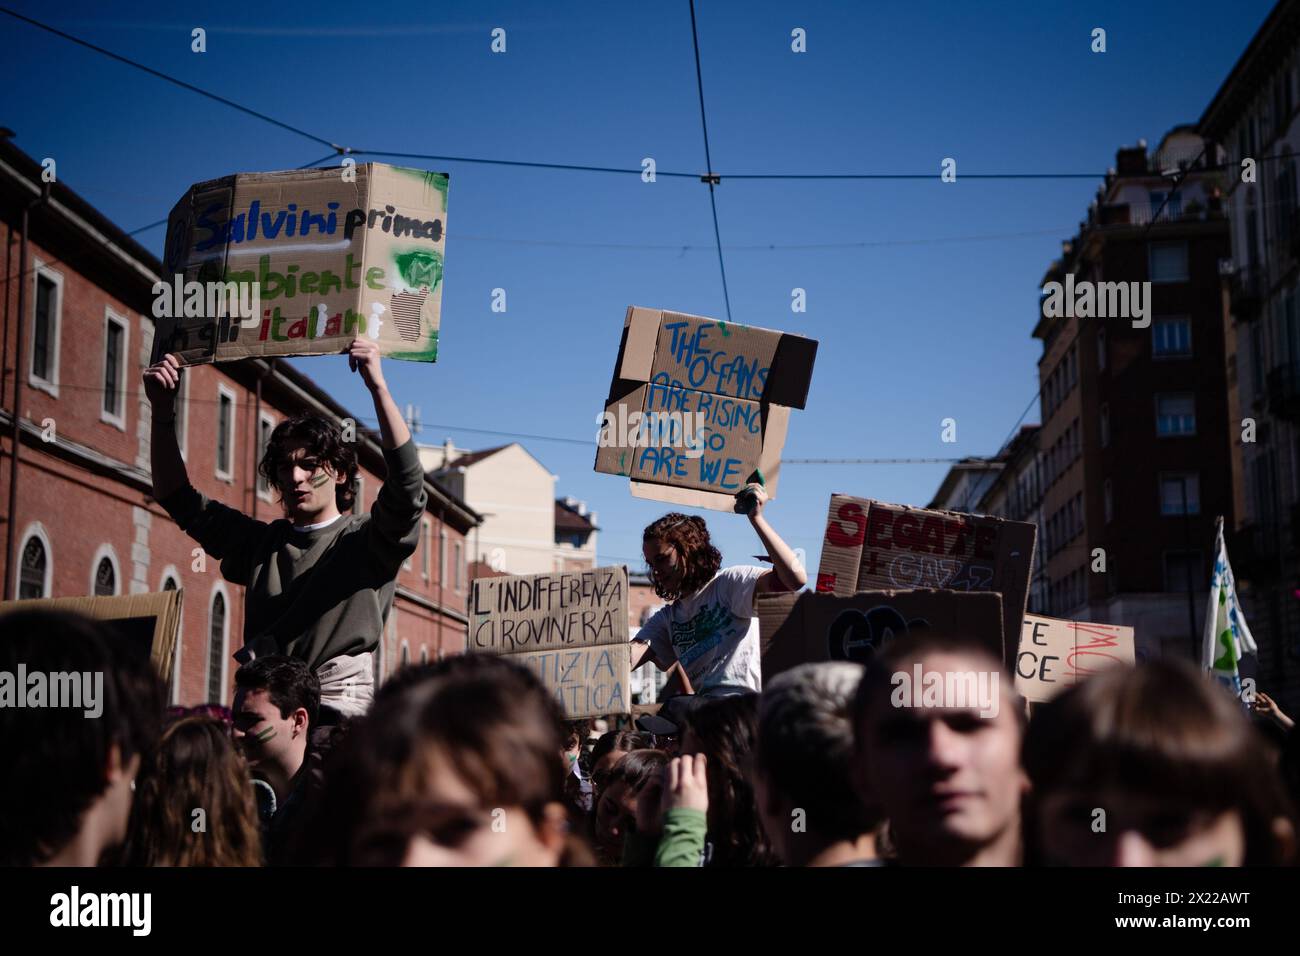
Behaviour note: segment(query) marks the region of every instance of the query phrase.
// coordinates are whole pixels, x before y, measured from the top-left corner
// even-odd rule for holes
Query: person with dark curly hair
[[[643,551],[656,594],[670,602],[649,619],[632,642],[631,665],[634,669],[650,660],[663,671],[679,660],[698,698],[757,692],[761,690],[759,633],[753,605],[755,592],[797,591],[805,585],[808,576],[793,552],[767,521],[763,511],[769,498],[761,484],[751,483],[737,495],[737,511],[745,512],[772,560],[773,567],[739,566],[721,568],[721,554],[712,543],[704,519],[677,513],[666,514],[643,530]]]
[[[272,432],[258,473],[277,491],[286,517],[266,523],[203,495],[192,486],[176,442],[175,402],[183,369],[170,353],[144,371],[145,391],[153,407],[151,456],[155,498],[189,536],[220,562],[226,580],[245,586],[244,647],[234,656],[242,663],[266,654],[284,654],[304,660],[321,681],[321,721],[325,726],[364,712],[373,699],[372,656],[393,606],[397,573],[418,545],[419,521],[425,505],[424,475],[411,434],[384,380],[377,343],[357,337],[347,350],[351,367],[360,374],[374,401],[388,474],[369,514],[351,514],[358,456],[334,422],[311,414],[281,422]]]

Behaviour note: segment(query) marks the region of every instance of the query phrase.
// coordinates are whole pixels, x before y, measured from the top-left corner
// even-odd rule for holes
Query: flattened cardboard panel
[[[1068,621],[1026,614],[1024,618],[1015,674],[1016,689],[1029,701],[1037,703],[1049,700],[1067,688],[1108,667],[1135,664],[1134,628],[1126,626]]]
[[[1009,671],[1014,671],[1021,619],[1026,604],[1037,530],[1035,525],[985,516],[913,508],[843,495],[833,495],[817,585],[818,592],[844,594],[867,590],[934,588],[968,591],[993,591],[1004,596],[1004,659]],[[852,571],[853,554],[857,554],[857,571]]]
[[[595,463],[595,472],[629,476],[639,449],[626,446],[627,432],[633,421],[633,413],[641,414],[645,406],[648,388],[646,384],[616,379],[611,396],[605,408],[605,418],[602,423],[598,439]]]
[[[0,619],[7,613],[26,610],[61,611],[76,613],[104,623],[114,639],[122,642],[127,651],[148,660],[160,680],[167,681],[170,676],[176,639],[180,627],[184,589],[154,593],[111,596],[69,597],[0,602]]]
[[[913,590],[903,591],[863,592],[845,596],[812,592],[755,596],[755,607],[760,624],[761,668],[764,681],[787,669],[803,663],[840,660],[866,664],[887,642],[924,630],[970,640],[1003,660],[1003,613],[1001,597],[993,592],[973,593],[942,590]]]
[[[467,651],[509,655],[528,651],[623,643],[628,641],[628,588],[626,568],[620,565],[581,571],[476,578],[472,583]]]
[[[531,669],[554,695],[568,719],[630,713],[630,646],[624,643],[530,652],[508,655],[511,661]]]
[[[816,592],[849,595],[857,591],[857,578],[865,536],[870,500],[836,493],[831,498],[827,527],[823,539],[820,563],[815,588]]]
[[[653,375],[656,344],[658,340],[661,315],[659,311],[629,306],[626,319],[623,339],[616,368],[616,378],[645,382],[649,382]]]
[[[631,492],[634,497],[661,501],[676,505],[722,511],[733,512],[737,500],[734,495],[680,488],[674,486],[633,480],[629,483]]]
[[[772,362],[769,381],[764,393],[765,401],[793,408],[805,409],[818,346],[817,341],[799,336],[785,334],[780,337]]]
[[[194,186],[176,207],[168,240],[168,283],[180,272],[190,279],[197,268],[206,280],[259,285],[261,315],[227,322],[207,304],[184,320],[161,320],[155,356],[173,350],[183,359],[226,361],[261,355],[338,354],[355,335],[370,335],[387,357],[423,361],[436,360],[445,246],[447,176],[375,163],[355,166],[355,182],[345,182],[338,169],[243,174]]]

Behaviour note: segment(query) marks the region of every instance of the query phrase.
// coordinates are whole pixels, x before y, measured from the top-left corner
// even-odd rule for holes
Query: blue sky
[[[734,320],[811,336],[821,343],[807,408],[793,413],[785,457],[951,457],[995,453],[1037,388],[1038,343],[1031,338],[1041,274],[1084,214],[1097,180],[962,181],[963,172],[1105,172],[1118,146],[1145,138],[1152,148],[1172,125],[1196,121],[1271,8],[1269,0],[1223,3],[794,3],[699,0],[697,13],[713,168],[725,177],[716,197]],[[15,10],[325,138],[354,148],[635,168],[649,155],[661,170],[705,170],[687,2],[612,2],[294,3],[196,3],[180,14],[172,4],[15,2]],[[424,162],[451,175],[440,359],[436,365],[387,362],[394,396],[422,407],[422,441],[480,448],[509,441],[474,428],[589,441],[523,441],[559,478],[556,492],[584,499],[599,513],[601,558],[640,567],[640,530],[667,508],[631,497],[624,479],[593,472],[594,435],[628,304],[725,316],[707,189],[699,181]],[[0,55],[7,94],[1,119],[31,156],[57,158],[59,177],[127,230],[161,219],[191,183],[231,172],[293,168],[323,157],[327,149],[14,20],[0,16]],[[929,502],[946,465],[787,465],[769,519],[815,570],[829,493],[842,491],[915,505]],[[294,360],[352,410],[369,413],[368,397],[342,358]],[[932,181],[728,182],[726,173],[934,172]],[[705,512],[727,562],[746,562],[760,547],[743,517]],[[958,183],[938,181],[943,157],[957,159]],[[207,53],[190,52],[190,30],[207,29]],[[941,443],[940,421],[956,418],[958,443]],[[1107,29],[1107,52],[1090,52],[1092,28]],[[506,29],[507,53],[490,52],[490,31]],[[807,312],[791,313],[791,289],[806,289]],[[790,51],[793,28],[807,31],[807,53]],[[491,312],[492,289],[506,289],[507,312]],[[139,238],[158,254],[161,227]]]

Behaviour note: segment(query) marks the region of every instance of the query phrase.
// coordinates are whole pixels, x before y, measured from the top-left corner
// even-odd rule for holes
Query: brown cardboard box
[[[630,711],[630,674],[627,570],[621,565],[583,571],[477,578],[472,583],[466,651],[502,655],[534,670],[556,697],[570,719]]]
[[[1036,525],[992,517],[914,508],[833,493],[816,584],[817,592],[846,595],[861,591],[906,588],[938,588],[967,591],[992,591],[1003,595],[1004,662],[1013,671],[1020,640],[1020,623],[1026,606],[1037,531]]]
[[[1016,689],[1030,702],[1045,702],[1070,686],[1107,667],[1133,665],[1135,661],[1135,628],[1125,626],[1068,621],[1026,614],[1023,619],[1022,633],[1015,671]]]
[[[867,591],[845,596],[807,592],[755,595],[755,608],[760,623],[761,669],[764,682],[782,671],[804,663],[839,660],[866,663],[888,641],[906,636],[915,629],[970,639],[1003,658],[1003,610],[1000,596],[992,593],[971,593],[945,590]]]
[[[436,361],[444,260],[448,177],[444,174],[373,163],[353,167],[238,174],[194,185],[171,210],[164,259],[165,289],[156,288],[154,361],[165,352],[176,353],[184,365],[233,360],[250,356],[337,354],[358,334],[376,338],[383,354],[397,359]],[[197,315],[175,316],[176,297],[167,295],[179,273],[185,282],[258,282],[261,315],[242,320],[205,303]],[[160,316],[164,296],[172,316]]]
[[[147,657],[158,676],[165,681],[170,678],[175,645],[180,626],[184,589],[163,592],[114,596],[69,597],[0,602],[0,617],[7,613],[28,610],[62,611],[76,613],[107,624],[114,636],[127,642],[143,657]]]
[[[768,494],[775,497],[790,407],[805,407],[817,345],[815,341],[794,335],[661,310],[629,307],[605,410],[607,423],[597,450],[595,471],[630,477],[633,495],[690,506],[732,511],[736,493],[760,474]],[[665,441],[629,445],[623,424],[655,416],[683,418],[682,429],[661,435]]]

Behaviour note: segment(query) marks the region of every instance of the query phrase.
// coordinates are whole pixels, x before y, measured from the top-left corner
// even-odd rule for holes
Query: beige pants
[[[321,687],[321,703],[348,717],[360,716],[366,712],[374,700],[373,655],[369,651],[355,655],[337,657],[323,663],[316,671]]]

